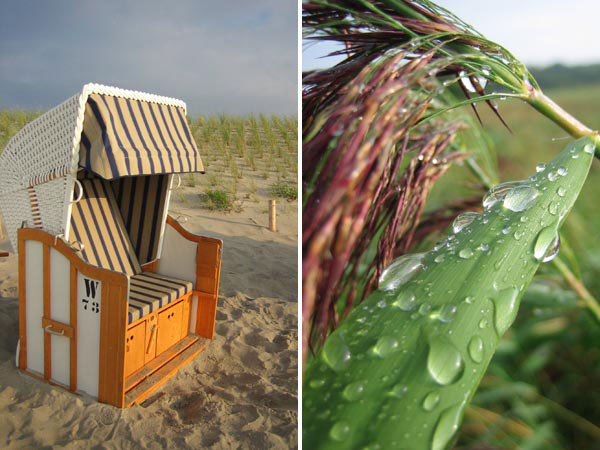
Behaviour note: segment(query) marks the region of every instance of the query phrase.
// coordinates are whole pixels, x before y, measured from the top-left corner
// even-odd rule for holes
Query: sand
[[[0,260],[0,448],[145,448],[152,449],[175,448],[256,449],[297,447],[297,375],[298,367],[297,300],[297,203],[279,202],[278,233],[268,231],[267,198],[261,195],[243,205],[241,212],[223,213],[202,209],[197,192],[201,187],[187,187],[182,190],[171,205],[171,215],[189,217],[184,227],[192,232],[220,238],[224,241],[223,260],[215,339],[208,348],[144,403],[124,410],[98,403],[85,395],[77,396],[18,372],[14,365],[18,330],[17,279],[17,259],[15,255]],[[5,240],[0,245],[0,250],[10,248]]]

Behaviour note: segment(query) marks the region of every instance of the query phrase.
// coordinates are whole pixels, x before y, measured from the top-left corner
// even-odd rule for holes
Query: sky
[[[233,0],[219,1],[197,0],[59,0],[47,1],[25,0],[14,1],[0,0],[0,108],[49,109],[79,92],[84,84],[93,82],[178,98],[186,102],[189,114],[242,114],[257,113],[296,115],[298,76],[297,39],[298,34],[297,5],[294,0]]]
[[[501,2],[488,0],[433,0],[438,4],[448,9],[478,30],[488,38],[501,44],[529,66],[546,66],[556,63],[571,64],[600,63],[600,47],[597,32],[598,27],[597,22],[600,15],[600,2],[596,0],[505,0]],[[303,57],[303,70],[324,66],[323,62],[318,59],[327,47],[308,47],[304,46]]]

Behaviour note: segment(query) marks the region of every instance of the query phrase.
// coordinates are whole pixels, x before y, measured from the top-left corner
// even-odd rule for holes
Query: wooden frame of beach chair
[[[185,121],[185,105],[177,100],[97,85],[86,85],[81,93],[28,125],[11,140],[0,159],[0,203],[12,245],[19,255],[19,342],[17,352],[17,366],[27,373],[73,392],[84,392],[104,403],[124,408],[143,401],[200,352],[214,336],[220,274],[222,241],[192,234],[167,214],[174,173],[203,171],[201,160]],[[44,160],[41,145],[54,146],[54,157],[46,160],[46,166],[38,164],[37,171],[23,173],[22,162],[33,161],[35,152]],[[117,152],[125,153],[119,162]]]

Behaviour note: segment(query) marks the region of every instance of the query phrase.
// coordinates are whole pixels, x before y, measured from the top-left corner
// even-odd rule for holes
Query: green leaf
[[[579,194],[592,162],[594,145],[590,138],[582,138],[569,145],[541,171],[523,182],[497,186],[484,198],[485,212],[457,232],[424,256],[421,265],[401,261],[392,267],[397,275],[385,277],[385,285],[370,295],[328,338],[322,350],[305,369],[303,399],[303,442],[306,449],[378,448],[443,449],[452,444],[465,408],[475,391],[502,336],[515,319],[520,299],[553,241],[549,228],[557,232]],[[402,279],[407,281],[389,291],[381,290]],[[408,277],[401,267],[418,267]]]

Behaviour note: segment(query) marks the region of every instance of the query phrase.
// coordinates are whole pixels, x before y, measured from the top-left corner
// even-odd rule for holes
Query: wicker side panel
[[[76,134],[80,96],[76,95],[31,122],[17,133],[10,141],[0,157],[0,195],[5,195],[51,178],[57,174],[62,177],[73,169],[73,151],[75,138],[79,143],[79,138]]]
[[[12,246],[13,252],[17,253],[17,229],[21,227],[22,223],[25,221],[28,227],[33,227],[33,218],[31,210],[29,196],[26,190],[21,190],[8,195],[0,195],[0,204],[7,234],[10,240]]]
[[[65,211],[68,206],[65,202],[66,189],[67,185],[65,176],[52,181],[34,186],[39,201],[42,224],[42,229],[53,235],[63,234],[65,230],[63,220],[65,216]]]

